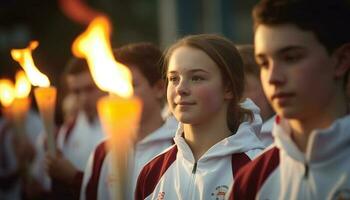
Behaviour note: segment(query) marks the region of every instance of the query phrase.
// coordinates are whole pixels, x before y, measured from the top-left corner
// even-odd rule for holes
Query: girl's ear
[[[230,88],[231,87],[226,87],[224,92],[225,92],[224,96],[225,100],[230,100],[234,97],[233,93]]]
[[[335,71],[335,78],[339,78],[343,77],[350,68],[350,43],[347,43],[343,45],[334,52],[335,55],[337,60],[337,63]]]

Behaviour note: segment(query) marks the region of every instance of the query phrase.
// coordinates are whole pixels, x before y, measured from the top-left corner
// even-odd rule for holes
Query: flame
[[[72,50],[74,55],[81,58],[85,58],[87,61],[93,78],[96,84],[101,90],[116,94],[122,97],[127,98],[133,96],[133,88],[131,82],[132,79],[130,71],[127,67],[120,63],[115,61],[109,39],[110,33],[110,23],[107,18],[102,16],[96,18],[91,22],[86,31],[79,36],[74,42],[72,46]]]
[[[37,47],[39,43],[36,41],[32,41],[27,48],[23,49],[12,49],[11,52],[12,58],[18,62],[24,70],[29,78],[31,84],[35,86],[46,87],[50,86],[50,82],[47,76],[40,72],[36,67],[33,60],[31,52]]]
[[[14,85],[12,81],[8,79],[0,79],[0,100],[1,104],[5,107],[7,107],[11,105],[15,98],[15,94]]]
[[[15,88],[16,98],[24,98],[28,96],[31,90],[31,85],[24,71],[23,70],[16,72],[15,80],[16,78]]]

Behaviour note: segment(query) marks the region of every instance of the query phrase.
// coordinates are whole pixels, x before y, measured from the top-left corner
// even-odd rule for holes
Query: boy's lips
[[[284,98],[291,97],[295,95],[294,93],[280,92],[273,94],[271,98],[273,100],[277,98]]]
[[[271,96],[271,100],[273,101],[276,100],[281,106],[287,103],[287,102],[290,98],[295,96],[295,93],[287,92],[279,92],[277,93],[276,93]]]

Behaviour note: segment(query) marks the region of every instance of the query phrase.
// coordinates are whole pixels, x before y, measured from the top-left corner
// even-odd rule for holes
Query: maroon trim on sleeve
[[[86,195],[86,199],[89,200],[96,200],[97,198],[98,187],[100,175],[103,163],[105,159],[107,152],[106,147],[107,141],[104,141],[98,145],[94,153],[92,171],[91,176],[87,184],[85,193]]]
[[[239,170],[240,169],[252,160],[243,152],[242,153],[238,153],[232,154],[231,161],[232,171],[234,179],[235,178]]]
[[[73,181],[73,185],[72,190],[73,188],[74,193],[79,194],[80,194],[81,187],[82,185],[83,177],[84,173],[81,171],[77,171],[74,177]]]
[[[68,143],[67,142],[67,141],[71,135],[72,131],[76,124],[76,117],[73,121],[67,124],[67,128],[64,136],[64,144]]]
[[[245,166],[238,172],[234,184],[233,189],[230,195],[230,200],[254,200],[257,194],[270,174],[279,166],[279,148],[275,147],[267,151]]]
[[[166,152],[158,156],[151,161],[146,165],[143,168],[139,175],[135,192],[135,200],[143,200],[153,192],[156,186],[163,175],[174,161],[176,160],[177,151],[178,151],[177,147],[176,145]]]

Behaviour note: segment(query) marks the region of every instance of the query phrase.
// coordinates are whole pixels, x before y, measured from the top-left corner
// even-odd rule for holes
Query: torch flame
[[[17,72],[15,77],[16,79],[15,87],[16,97],[19,98],[24,98],[28,96],[31,90],[31,85],[24,71],[22,70]]]
[[[5,107],[7,107],[11,105],[15,98],[14,86],[12,81],[8,79],[0,79],[0,100],[1,104]]]
[[[110,33],[110,23],[107,18],[102,16],[96,18],[91,22],[86,31],[79,36],[74,42],[72,48],[73,54],[78,57],[86,59],[88,63],[92,76],[96,84],[101,90],[116,94],[122,97],[127,98],[132,96],[133,92],[131,81],[131,74],[129,69],[125,66],[119,62],[115,61],[109,39]]]
[[[31,52],[38,46],[38,42],[36,41],[32,41],[27,48],[23,49],[12,49],[11,52],[12,58],[18,62],[24,70],[28,76],[31,83],[31,84],[35,86],[46,87],[50,86],[50,82],[47,76],[40,72],[36,67],[33,60]]]

